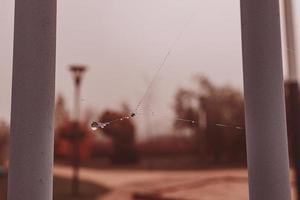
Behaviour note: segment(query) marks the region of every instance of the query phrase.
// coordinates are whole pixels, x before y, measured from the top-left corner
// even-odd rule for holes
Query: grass
[[[54,186],[53,199],[56,200],[95,200],[100,196],[108,192],[108,189],[88,182],[84,182],[84,181],[80,182],[80,191],[79,196],[75,197],[71,195],[71,183],[69,179],[54,177]],[[0,176],[0,199],[6,199],[7,183],[7,176]]]
[[[0,199],[8,199],[6,198],[7,184],[7,176],[0,175]]]

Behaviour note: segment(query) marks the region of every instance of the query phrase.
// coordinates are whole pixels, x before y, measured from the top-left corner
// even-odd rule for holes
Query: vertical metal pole
[[[76,79],[75,86],[75,92],[74,115],[74,130],[73,128],[74,134],[73,153],[73,172],[72,189],[72,193],[75,197],[76,196],[79,194],[79,177],[80,157],[80,140],[79,136],[80,132],[80,127],[79,123],[80,115],[80,88],[81,80],[78,76],[78,79]]]
[[[74,104],[74,121],[79,122],[80,116],[80,93],[81,81],[81,77],[77,80],[76,78],[75,87]]]
[[[73,168],[72,189],[72,195],[77,196],[79,192],[79,177],[80,157],[80,137],[82,137],[80,127],[80,122],[79,124],[80,118],[80,89],[82,78],[83,73],[86,71],[86,67],[84,66],[75,65],[70,67],[71,74],[72,72],[74,76],[75,86],[74,107],[74,115],[73,132],[73,136],[74,136],[72,141],[73,143]]]
[[[297,53],[295,38],[294,21],[293,4],[293,0],[284,0],[284,5],[286,36],[286,48],[288,61],[288,80],[287,84],[288,94],[288,115],[289,113],[288,120],[288,129],[290,137],[291,147],[295,168],[296,183],[297,188],[297,192],[298,200],[300,197],[300,134],[300,125],[298,120],[300,119],[299,100],[299,88],[297,78],[297,62],[296,51]]]
[[[288,73],[289,81],[296,82],[297,82],[297,71],[296,46],[295,39],[294,20],[293,5],[292,0],[284,0],[284,6],[286,34],[286,45],[288,60]]]
[[[283,80],[280,25],[279,6],[279,0],[241,0],[241,13],[242,33],[243,55],[244,88],[245,98],[246,124],[247,153],[249,180],[249,192],[250,200],[291,200],[289,176],[289,167],[285,110]]]
[[[53,176],[52,172],[53,164],[53,120],[55,85],[55,57],[56,35],[56,0],[15,0],[15,7],[14,51],[13,56],[13,73],[12,96],[11,121],[11,140],[8,191],[8,200],[52,200]]]

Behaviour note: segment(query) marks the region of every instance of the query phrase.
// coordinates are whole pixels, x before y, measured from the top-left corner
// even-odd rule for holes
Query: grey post
[[[8,189],[8,200],[52,200],[53,176],[52,172],[53,164],[53,115],[55,88],[55,58],[56,36],[56,0],[15,0],[15,7],[14,49],[13,56],[13,75],[12,96],[11,119],[11,138],[10,159]]]
[[[283,48],[287,50],[288,68],[288,78],[290,82],[297,82],[297,60],[296,53],[297,51],[295,39],[295,28],[293,4],[293,0],[284,0],[285,21],[286,37],[286,46],[287,47]]]
[[[280,21],[279,4],[279,0],[241,0],[241,12],[243,57],[244,88],[245,98],[246,126],[247,152],[249,180],[249,200],[290,200],[289,164],[287,142],[287,135],[285,105],[284,96],[283,77],[281,44]]]

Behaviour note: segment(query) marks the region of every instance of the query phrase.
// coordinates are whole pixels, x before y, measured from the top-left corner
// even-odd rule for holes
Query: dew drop
[[[98,128],[102,128],[102,129],[106,127],[109,123],[106,123],[96,122],[95,121],[91,123],[91,129],[94,131],[98,130]]]
[[[96,131],[98,128],[99,127],[98,122],[95,122],[95,121],[91,123],[91,129],[94,131]]]
[[[94,131],[95,131],[99,128],[95,127],[90,128]]]
[[[102,129],[106,127],[107,123],[100,123],[102,122],[98,123],[98,127],[102,128]]]

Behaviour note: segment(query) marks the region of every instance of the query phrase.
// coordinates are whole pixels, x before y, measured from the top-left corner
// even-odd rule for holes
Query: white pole
[[[246,125],[247,152],[249,181],[249,200],[290,200],[289,164],[287,142],[287,136],[285,110],[283,80],[280,25],[279,4],[279,0],[241,0],[241,14],[242,32],[243,54],[244,89],[245,97]]]
[[[13,70],[12,100],[11,119],[11,138],[10,159],[8,187],[8,200],[52,200],[53,176],[52,172],[53,164],[53,117],[55,82],[55,57],[56,35],[56,0],[15,0],[15,22],[14,37]]]
[[[286,46],[288,61],[288,78],[290,82],[297,82],[297,65],[296,52],[297,52],[295,40],[295,33],[294,26],[295,28],[294,22],[293,3],[293,1],[291,0],[284,0],[284,6],[286,34]]]

